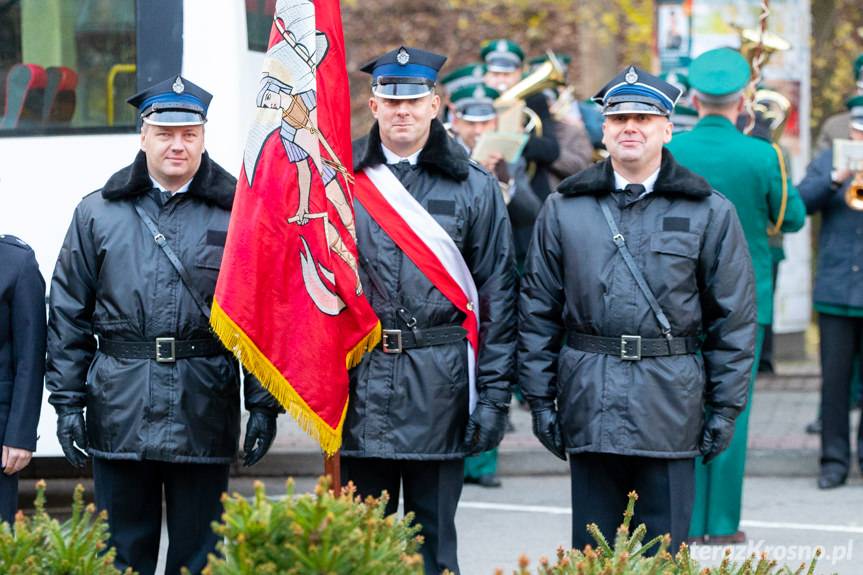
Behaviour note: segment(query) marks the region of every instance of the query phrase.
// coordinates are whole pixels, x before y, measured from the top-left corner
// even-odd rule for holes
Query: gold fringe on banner
[[[295,420],[302,429],[318,442],[325,453],[330,457],[340,449],[343,423],[346,415],[347,401],[340,417],[338,425],[334,430],[314,412],[280,372],[225,312],[214,298],[210,322],[214,331],[229,351],[233,353],[242,364],[259,379],[261,383],[277,400]],[[365,352],[373,348],[380,341],[381,327],[379,322],[346,356],[346,365],[348,369],[358,364]]]

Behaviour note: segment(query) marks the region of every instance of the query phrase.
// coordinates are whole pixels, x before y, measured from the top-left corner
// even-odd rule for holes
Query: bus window
[[[268,47],[267,42],[273,22],[273,16],[275,12],[275,0],[246,0],[248,47],[251,51],[266,52]]]
[[[12,0],[0,3],[0,120],[0,136],[15,136],[108,131],[134,131],[136,123],[135,111],[124,103],[136,89],[136,0]]]

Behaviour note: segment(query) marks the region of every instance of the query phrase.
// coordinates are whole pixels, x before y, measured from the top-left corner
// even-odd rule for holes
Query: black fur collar
[[[706,197],[712,193],[712,188],[706,179],[679,164],[667,149],[663,147],[661,164],[659,174],[652,192],[667,195],[686,195],[694,197]],[[566,195],[606,195],[615,189],[614,175],[610,159],[593,165],[581,172],[567,178],[558,186],[557,191]]]
[[[236,185],[236,179],[219,165],[210,160],[208,153],[204,152],[200,166],[193,179],[187,192],[230,211],[232,206]],[[139,151],[133,163],[112,175],[101,191],[103,197],[107,200],[117,200],[129,198],[147,192],[153,188],[146,164],[146,157],[144,151]]]
[[[428,139],[418,157],[418,164],[428,170],[437,172],[446,177],[459,181],[465,181],[469,174],[469,165],[470,161],[464,149],[448,135],[444,127],[438,119],[433,118]],[[378,123],[375,122],[368,135],[354,142],[354,165],[355,171],[386,163],[386,159],[382,151]]]

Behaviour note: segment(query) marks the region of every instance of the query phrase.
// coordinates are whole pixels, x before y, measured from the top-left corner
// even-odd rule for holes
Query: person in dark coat
[[[32,249],[23,241],[11,235],[0,235],[0,444],[2,448],[2,473],[0,477],[0,520],[11,524],[17,511],[19,472],[28,465],[36,448],[38,423],[40,416],[45,360],[46,334],[45,285]]]
[[[372,75],[371,111],[376,121],[368,135],[353,144],[357,180],[369,178],[385,203],[374,203],[358,183],[355,204],[357,241],[362,284],[370,287],[366,294],[383,327],[382,342],[350,374],[350,396],[343,432],[341,459],[342,482],[353,481],[362,496],[389,493],[388,514],[396,512],[402,492],[405,512],[413,512],[424,539],[421,550],[427,575],[440,574],[446,569],[459,574],[455,514],[462,488],[465,457],[489,450],[499,445],[505,429],[513,379],[516,329],[516,275],[510,227],[502,193],[493,175],[472,161],[436,118],[440,100],[434,93],[435,78],[446,57],[418,49],[402,46],[360,68]],[[435,270],[434,261],[446,262],[445,271]],[[384,209],[393,209],[401,218],[390,217]]]
[[[161,528],[162,493],[164,488],[169,540],[165,573],[177,574],[183,566],[199,574],[218,541],[210,525],[221,518],[221,496],[228,486],[229,465],[236,460],[240,429],[240,365],[212,334],[208,319],[225,243],[236,180],[205,153],[203,125],[211,95],[179,75],[150,87],[128,101],[142,112],[141,149],[133,163],[114,174],[102,188],[86,197],[77,205],[50,283],[47,389],[58,415],[57,434],[67,460],[80,468],[92,455],[96,505],[107,512],[111,536],[108,544],[117,548],[116,566],[122,570],[129,566],[142,575],[155,573]],[[275,436],[278,404],[256,379],[247,373],[244,379],[245,405],[250,412],[244,445],[245,465],[252,465],[266,453]]]
[[[694,459],[700,454],[708,462],[730,445],[736,418],[746,405],[757,329],[754,274],[743,231],[733,205],[699,176],[678,164],[664,147],[673,133],[669,117],[680,90],[633,65],[617,76],[593,98],[604,105],[604,141],[611,158],[566,179],[546,201],[538,217],[521,284],[519,312],[519,382],[532,411],[534,433],[551,452],[570,461],[573,517],[572,546],[579,549],[592,542],[584,527],[593,522],[610,538],[620,523],[629,491],[638,492],[634,524],[646,523],[647,539],[670,532],[673,553],[687,538],[694,501]]]
[[[559,156],[561,152],[554,121],[551,115],[546,97],[540,91],[524,97],[525,106],[534,113],[541,123],[541,135],[538,127],[533,130],[523,152],[524,157],[529,163],[531,178],[531,184],[535,193],[540,200],[544,200],[552,190],[548,175],[549,167]],[[508,40],[498,40],[485,43],[480,55],[486,66],[485,81],[486,85],[503,93],[517,84],[522,78],[524,63],[524,53],[518,45]]]
[[[806,175],[797,187],[809,214],[821,213],[817,264],[813,294],[814,308],[818,313],[821,346],[822,386],[821,392],[822,418],[819,488],[830,489],[843,485],[847,478],[851,461],[849,433],[849,399],[855,364],[863,355],[863,280],[863,212],[848,205],[845,198],[848,188],[863,179],[863,170],[856,172],[846,169],[834,169],[834,152],[832,148],[820,152],[808,167]],[[851,115],[850,132],[853,141],[863,142],[863,95],[850,99],[847,103]],[[863,425],[857,431],[857,464],[863,469]]]
[[[829,117],[824,121],[816,141],[817,149],[821,151],[832,149],[834,139],[846,139],[850,138],[850,133],[849,124],[851,120],[851,116],[850,111],[846,110]],[[856,96],[863,96],[863,52],[856,59],[853,65],[853,72],[856,88]]]

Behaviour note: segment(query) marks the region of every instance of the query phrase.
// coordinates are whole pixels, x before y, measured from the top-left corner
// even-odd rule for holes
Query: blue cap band
[[[373,76],[373,82],[382,76],[410,77],[425,78],[433,82],[437,76],[437,71],[429,67],[415,64],[410,64],[402,65],[396,63],[381,65],[374,69]]]
[[[138,108],[142,110],[145,110],[154,103],[176,103],[180,102],[200,106],[206,116],[207,108],[200,99],[188,93],[179,94],[169,93],[167,94],[160,94],[144,100]]]

